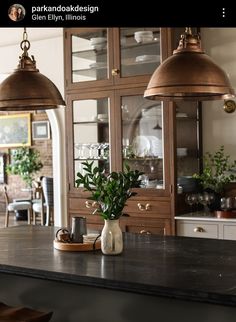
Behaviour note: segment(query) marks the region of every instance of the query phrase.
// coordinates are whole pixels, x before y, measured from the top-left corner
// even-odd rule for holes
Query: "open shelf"
[[[95,78],[96,78],[97,74],[97,72],[99,72],[105,74],[106,74],[107,68],[107,66],[103,67],[93,68],[84,69],[72,70],[72,74],[84,76]]]
[[[81,124],[85,125],[98,124],[107,124],[109,123],[108,119],[107,121],[93,120],[95,121],[82,121],[72,123],[74,124]]]
[[[94,60],[95,61],[98,56],[107,56],[107,49],[102,49],[98,50],[92,49],[87,49],[89,50],[77,51],[73,52],[72,55],[73,57],[77,57],[90,60]]]

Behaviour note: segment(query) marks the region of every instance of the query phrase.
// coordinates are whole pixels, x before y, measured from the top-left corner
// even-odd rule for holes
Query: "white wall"
[[[203,144],[204,152],[208,151],[212,152],[219,148],[220,145],[224,145],[226,153],[230,155],[232,159],[236,159],[236,112],[229,114],[223,111],[223,101],[216,101],[210,102],[208,101],[203,103]],[[229,75],[232,87],[236,90],[236,28],[201,28],[202,42],[202,47],[211,58],[224,69],[227,74]]]
[[[29,54],[35,56],[36,64],[39,71],[50,79],[57,86],[63,97],[64,97],[64,73],[63,50],[63,33],[61,28],[38,28],[37,29],[27,28],[28,38],[32,46],[30,47]],[[65,129],[65,114],[64,107],[56,110],[48,110],[48,116],[51,124],[53,143],[53,164],[54,190],[54,196],[56,201],[54,210],[56,226],[66,226],[66,183],[65,150],[65,141],[64,137]],[[11,73],[17,66],[19,58],[22,52],[19,45],[22,39],[23,28],[4,28],[0,28],[0,32],[1,36],[6,38],[6,43],[4,43],[4,39],[1,37],[0,45],[0,74]],[[13,42],[9,42],[11,38]]]

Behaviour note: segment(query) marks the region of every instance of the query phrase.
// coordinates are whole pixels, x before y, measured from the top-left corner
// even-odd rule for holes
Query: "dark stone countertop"
[[[66,252],[53,249],[53,240],[57,229],[52,227],[30,226],[19,226],[4,229],[0,229],[0,272],[5,273],[83,285],[87,285],[111,289],[158,296],[165,296],[180,299],[186,299],[208,303],[215,303],[227,305],[236,305],[236,241],[180,237],[131,234],[124,234],[124,250],[121,255],[113,256],[102,255],[101,251],[81,252]]]

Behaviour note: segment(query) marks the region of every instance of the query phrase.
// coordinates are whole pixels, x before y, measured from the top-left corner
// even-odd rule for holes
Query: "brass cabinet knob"
[[[146,230],[142,230],[141,229],[140,234],[151,234],[151,232]]]
[[[205,231],[204,228],[200,227],[195,227],[194,230],[194,232],[204,232]]]
[[[236,102],[233,100],[226,100],[225,99],[223,108],[225,112],[229,113],[233,113],[236,109]]]
[[[115,76],[119,74],[119,69],[114,68],[116,69],[112,69],[112,76]]]
[[[87,200],[86,199],[85,204],[86,208],[92,208],[96,206],[97,205],[96,201],[92,202],[91,202]]]
[[[148,203],[144,205],[140,203],[137,204],[139,210],[142,211],[147,211],[151,209],[151,205]]]

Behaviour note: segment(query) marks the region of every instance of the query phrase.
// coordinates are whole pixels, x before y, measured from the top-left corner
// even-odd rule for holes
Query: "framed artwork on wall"
[[[20,114],[4,115],[0,115],[0,148],[5,147],[12,148],[10,147],[31,146],[31,117],[30,113],[26,113],[28,114]]]
[[[50,128],[49,121],[36,121],[32,122],[32,136],[33,140],[41,140],[50,139]]]

